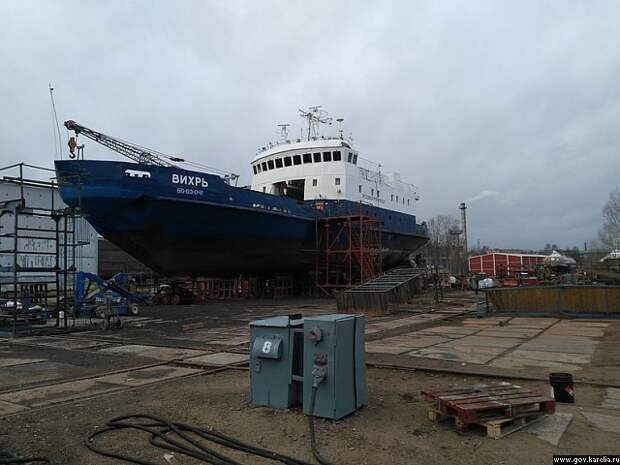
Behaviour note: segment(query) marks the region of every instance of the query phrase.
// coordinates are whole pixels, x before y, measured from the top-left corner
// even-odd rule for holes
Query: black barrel
[[[549,375],[550,385],[552,386],[553,396],[556,402],[565,403],[575,403],[575,398],[572,373],[552,373]]]

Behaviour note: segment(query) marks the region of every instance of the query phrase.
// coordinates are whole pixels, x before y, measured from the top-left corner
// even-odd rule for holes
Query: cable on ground
[[[332,465],[332,463],[323,458],[320,454],[316,445],[315,435],[314,414],[316,398],[318,387],[317,385],[313,385],[311,394],[310,413],[308,416],[309,429],[310,439],[310,444],[312,453],[316,460],[322,465]]]
[[[6,453],[0,452],[0,465],[11,465],[34,464],[41,464],[50,465],[51,463],[48,458],[42,457],[16,457],[13,455]]]
[[[114,432],[133,430],[141,431],[150,435],[149,441],[152,446],[162,449],[191,457],[213,465],[242,465],[242,463],[227,456],[208,446],[207,442],[211,442],[232,450],[243,452],[252,456],[258,456],[288,465],[312,465],[307,462],[284,455],[279,453],[242,442],[234,438],[207,427],[198,427],[161,418],[146,414],[134,414],[115,418],[109,421],[104,428],[93,433],[85,440],[86,447],[97,454],[135,464],[142,465],[160,465],[157,463],[105,449],[97,445],[97,439],[104,435]]]

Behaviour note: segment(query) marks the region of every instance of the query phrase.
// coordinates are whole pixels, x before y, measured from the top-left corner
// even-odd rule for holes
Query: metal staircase
[[[390,270],[369,281],[337,294],[338,312],[360,312],[370,314],[386,314],[398,311],[401,303],[406,303],[415,295],[420,293],[422,289],[422,279],[425,275],[425,271],[415,268],[404,267]]]

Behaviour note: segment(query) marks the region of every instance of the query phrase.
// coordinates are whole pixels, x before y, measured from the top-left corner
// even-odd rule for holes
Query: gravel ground
[[[435,424],[426,419],[427,402],[418,395],[422,389],[444,387],[490,381],[485,379],[452,375],[370,368],[368,375],[370,398],[369,405],[339,423],[322,420],[317,421],[318,444],[323,455],[335,464],[406,464],[419,463],[443,465],[449,463],[472,464],[550,464],[552,455],[560,453],[582,454],[593,453],[620,454],[620,435],[600,430],[586,420],[580,410],[600,405],[604,389],[577,385],[578,404],[560,406],[559,411],[576,414],[558,446],[554,446],[526,432],[517,432],[499,440],[487,439],[481,429],[458,433],[450,423]],[[26,455],[47,455],[54,465],[108,465],[122,463],[95,455],[83,446],[84,438],[115,416],[134,413],[149,413],[175,420],[202,426],[209,426],[247,442],[261,445],[312,462],[308,441],[307,420],[297,409],[282,412],[264,408],[251,408],[247,405],[249,382],[247,371],[231,370],[220,373],[180,379],[137,389],[10,416],[0,420],[0,449]],[[198,464],[195,460],[175,455],[168,463],[163,458],[164,452],[149,445],[144,434],[118,432],[100,443],[118,451],[132,453],[165,465]],[[547,392],[548,386],[539,382],[521,382],[517,384]],[[271,463],[263,460],[232,454],[245,464]]]

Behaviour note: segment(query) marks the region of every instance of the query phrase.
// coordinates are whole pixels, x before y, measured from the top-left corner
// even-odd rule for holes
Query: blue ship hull
[[[323,210],[316,209],[313,202],[299,202],[294,199],[267,194],[229,185],[218,176],[176,168],[109,161],[68,160],[55,162],[61,197],[69,206],[79,208],[82,214],[98,233],[158,273],[169,275],[216,276],[247,274],[262,275],[277,272],[303,272],[314,268],[315,220],[324,216],[359,212],[361,206],[356,202],[327,200]],[[383,221],[382,242],[384,249],[384,267],[389,267],[404,261],[428,241],[425,225],[416,224],[416,217],[363,204],[364,213]]]

